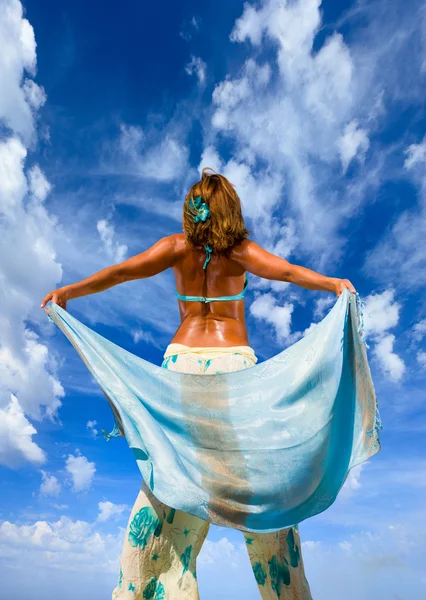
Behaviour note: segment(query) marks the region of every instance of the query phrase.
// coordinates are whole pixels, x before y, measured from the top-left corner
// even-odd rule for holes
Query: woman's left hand
[[[336,278],[334,284],[334,290],[337,296],[339,297],[346,288],[353,293],[357,293],[352,283],[347,279],[340,279]]]
[[[44,308],[46,304],[50,301],[58,305],[66,311],[66,304],[69,299],[68,293],[65,288],[59,288],[48,293],[43,300],[39,308]],[[47,310],[45,307],[45,313]]]

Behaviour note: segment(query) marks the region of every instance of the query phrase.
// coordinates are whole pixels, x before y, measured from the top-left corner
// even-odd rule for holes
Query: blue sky
[[[73,348],[38,307],[45,293],[146,249],[160,237],[181,230],[182,199],[204,165],[213,167],[235,183],[253,239],[274,253],[332,276],[350,278],[365,301],[365,322],[370,362],[384,424],[381,453],[351,473],[337,501],[328,511],[300,525],[305,565],[315,600],[360,599],[416,600],[426,594],[425,434],[426,334],[426,139],[425,135],[426,11],[419,1],[334,2],[269,0],[247,3],[221,0],[213,3],[71,2],[0,0],[0,81],[0,281],[0,571],[6,600],[63,598],[107,599],[115,584],[124,528],[142,479],[124,440],[107,443],[95,433],[113,424],[109,406]],[[103,293],[69,302],[68,311],[108,338],[157,365],[179,322],[171,271],[154,278],[125,284]],[[296,340],[332,306],[334,296],[251,277],[247,301],[250,342],[262,362]],[[240,532],[212,526],[199,559],[198,575],[202,600],[259,597]]]

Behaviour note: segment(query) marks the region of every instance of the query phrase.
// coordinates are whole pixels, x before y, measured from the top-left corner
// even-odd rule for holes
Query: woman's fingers
[[[66,300],[64,300],[60,297],[57,298],[56,304],[58,305],[65,310],[66,310]]]
[[[46,304],[46,303],[50,301],[52,297],[52,292],[48,293],[42,301],[40,308],[43,308]]]
[[[66,301],[61,293],[57,292],[54,292],[52,296],[52,302],[56,304],[65,310],[66,308]]]
[[[336,288],[336,293],[337,297],[341,297],[340,296],[344,290],[345,289],[349,289],[352,293],[356,293],[356,291],[352,283],[347,279],[343,279],[339,280],[337,285]]]
[[[67,303],[66,295],[59,289],[53,291],[46,295],[42,302],[40,308],[44,308],[47,303],[47,302],[52,301],[51,302],[56,304],[65,310],[66,310],[66,301]],[[45,308],[46,312],[48,311]]]
[[[353,285],[349,280],[346,279],[342,281],[346,282],[345,283],[345,287],[347,287],[352,293],[356,293],[356,291]]]

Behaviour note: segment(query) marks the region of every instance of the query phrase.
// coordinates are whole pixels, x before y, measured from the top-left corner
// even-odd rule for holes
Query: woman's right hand
[[[339,297],[345,289],[349,289],[352,293],[356,293],[356,291],[352,283],[347,279],[340,279],[336,278],[334,284],[334,290],[338,298]]]

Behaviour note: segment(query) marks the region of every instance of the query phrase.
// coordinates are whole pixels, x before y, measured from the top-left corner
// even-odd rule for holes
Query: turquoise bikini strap
[[[248,277],[246,272],[246,278],[244,286],[242,292],[239,293],[232,296],[224,296],[213,298],[209,298],[207,297],[202,299],[203,302],[208,303],[215,301],[226,301],[239,300],[244,298],[246,287],[247,289],[248,281]]]
[[[176,289],[176,294],[179,299],[185,301],[197,301],[207,303],[215,301],[226,301],[243,299],[244,297],[245,291],[248,285],[248,276],[246,272],[246,278],[244,286],[242,292],[233,296],[224,296],[213,298],[204,297],[196,296],[187,296],[181,295]]]
[[[203,267],[203,269],[206,269],[207,265],[210,260],[212,251],[212,249],[210,246],[206,245],[205,244],[206,258]]]

